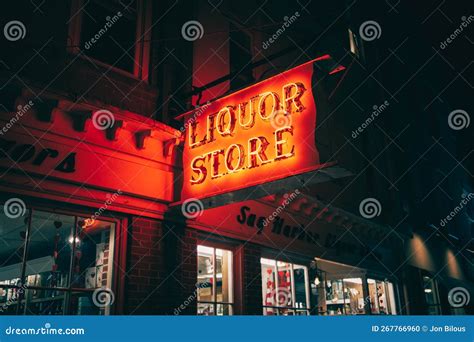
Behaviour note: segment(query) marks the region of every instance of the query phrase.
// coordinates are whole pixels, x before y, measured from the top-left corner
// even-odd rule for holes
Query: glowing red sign
[[[182,193],[182,199],[191,198],[203,198],[283,178],[316,168],[319,163],[319,155],[315,145],[316,106],[312,92],[313,72],[313,60],[297,67],[203,106],[187,116],[184,121],[187,128],[185,146],[183,156],[184,178]]]

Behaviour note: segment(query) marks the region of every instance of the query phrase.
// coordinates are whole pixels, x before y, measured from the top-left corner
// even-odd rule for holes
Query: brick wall
[[[243,299],[242,297],[243,310],[242,314],[247,315],[262,315],[262,294],[261,271],[260,258],[261,256],[260,247],[250,243],[240,246],[243,260]]]
[[[124,314],[183,315],[195,315],[197,311],[197,295],[196,291],[197,273],[197,257],[198,231],[187,228],[175,221],[160,221],[142,218],[132,218],[129,230],[128,242],[129,248],[125,289],[124,308]],[[262,315],[262,297],[260,259],[261,253],[258,245],[248,243],[238,247],[236,255],[242,257],[242,298],[237,298],[241,295],[236,290],[235,301],[242,303],[242,314],[249,315]]]
[[[175,287],[176,292],[175,293],[174,301],[172,304],[172,314],[189,315],[196,315],[197,309],[197,294],[196,290],[197,274],[197,231],[190,229],[186,229],[179,239],[178,258],[178,262],[175,268],[175,272],[174,277],[179,280]]]
[[[142,218],[133,218],[129,227],[127,273],[125,284],[124,314],[183,315],[195,315],[197,310],[195,286],[197,279],[196,231],[189,229],[184,229],[184,225],[175,221],[161,221]]]
[[[141,218],[133,218],[129,227],[128,242],[129,248],[125,283],[124,314],[159,314],[163,313],[162,306],[162,301],[164,273],[163,259],[161,256],[163,248],[162,243],[162,224],[160,221]]]

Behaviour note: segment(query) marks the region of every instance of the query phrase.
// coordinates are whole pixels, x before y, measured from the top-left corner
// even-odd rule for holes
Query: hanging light
[[[68,240],[69,243],[72,244],[73,244],[74,240],[74,237],[72,236],[70,236]],[[75,243],[76,245],[80,243],[82,241],[79,239],[80,238],[76,236],[75,239]]]

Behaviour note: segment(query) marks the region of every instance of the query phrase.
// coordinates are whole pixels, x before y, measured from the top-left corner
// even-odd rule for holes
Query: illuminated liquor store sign
[[[319,163],[319,156],[315,145],[316,107],[312,91],[314,60],[203,106],[185,116],[186,138],[183,156],[184,178],[182,193],[182,199],[193,198],[203,198],[253,186],[274,180],[281,179],[316,168]]]

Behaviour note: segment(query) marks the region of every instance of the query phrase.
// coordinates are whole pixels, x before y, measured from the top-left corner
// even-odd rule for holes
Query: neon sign
[[[311,169],[319,164],[319,155],[315,145],[314,132],[316,125],[316,107],[312,93],[313,71],[314,60],[207,104],[198,117],[188,113],[185,119],[186,137],[183,159],[184,177],[182,198],[202,198],[263,183],[270,180],[279,179]]]

